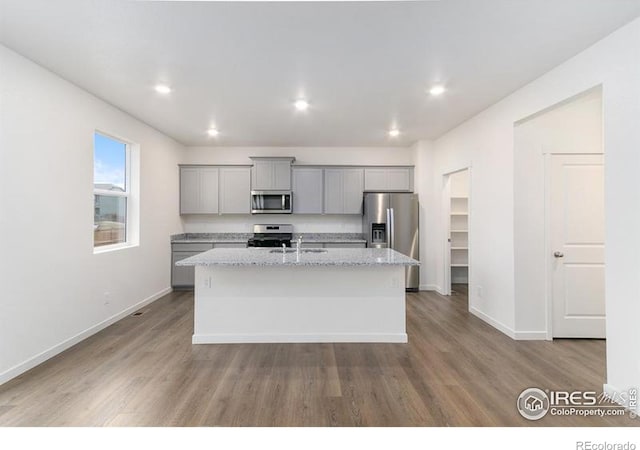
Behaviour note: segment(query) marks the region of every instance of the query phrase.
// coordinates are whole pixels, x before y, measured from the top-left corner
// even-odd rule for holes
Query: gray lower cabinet
[[[322,248],[324,247],[323,243],[307,243],[303,242],[302,244],[302,248]],[[292,245],[296,245],[294,244],[292,243]]]
[[[239,242],[227,243],[222,242],[220,243],[177,243],[172,245],[171,267],[171,284],[174,289],[194,289],[194,274],[195,270],[193,266],[175,266],[176,262],[214,248],[245,248],[247,243],[237,243]]]
[[[303,242],[302,248],[366,248],[366,243],[362,242],[346,242],[342,243],[328,242],[306,242],[308,243]]]
[[[186,258],[197,255],[202,252],[172,252],[172,287],[177,289],[182,288],[193,288],[194,284],[194,266],[176,266],[177,262]]]
[[[324,248],[366,248],[366,243],[362,242],[363,243],[348,243],[344,242],[346,243],[326,243],[324,244]]]

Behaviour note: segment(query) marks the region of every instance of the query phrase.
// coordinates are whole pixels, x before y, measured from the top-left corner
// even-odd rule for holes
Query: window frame
[[[134,208],[132,190],[133,185],[132,174],[132,153],[134,144],[124,139],[96,129],[92,136],[94,140],[93,151],[93,169],[95,174],[95,136],[97,134],[115,141],[125,146],[125,191],[115,191],[95,188],[95,175],[93,177],[93,212],[95,218],[95,199],[96,195],[124,198],[126,202],[125,216],[125,241],[116,243],[98,246],[95,245],[95,234],[93,237],[93,254],[103,253],[135,246],[138,244],[132,239],[133,219],[132,221]]]

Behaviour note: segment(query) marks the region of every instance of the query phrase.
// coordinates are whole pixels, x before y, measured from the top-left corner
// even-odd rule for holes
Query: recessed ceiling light
[[[388,133],[390,137],[398,137],[400,133],[399,129],[396,128],[392,128]]]
[[[207,134],[212,137],[216,137],[219,135],[219,131],[215,128],[211,128],[207,130]]]
[[[295,108],[299,111],[304,111],[308,109],[309,105],[308,101],[304,99],[299,99],[294,102],[294,104]]]
[[[157,92],[161,94],[168,94],[171,92],[171,88],[169,86],[161,84],[159,84],[155,86],[156,93]]]
[[[433,96],[438,96],[444,93],[446,91],[445,90],[444,86],[440,85],[434,85],[429,91],[429,93]]]

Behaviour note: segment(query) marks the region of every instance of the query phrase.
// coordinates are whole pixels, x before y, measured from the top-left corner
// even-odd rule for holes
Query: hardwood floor
[[[175,291],[142,310],[141,316],[130,316],[0,387],[0,426],[513,426],[639,426],[639,422],[626,417],[553,417],[549,415],[534,423],[521,418],[515,407],[518,394],[527,387],[569,390],[577,389],[601,391],[605,373],[605,341],[599,340],[514,341],[468,313],[465,288],[457,285],[455,295],[447,298],[431,292],[407,293],[408,344],[256,344],[192,345],[193,293]]]

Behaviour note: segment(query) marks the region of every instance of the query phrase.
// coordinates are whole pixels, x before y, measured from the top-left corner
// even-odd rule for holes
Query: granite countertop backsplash
[[[245,242],[254,235],[251,233],[183,233],[171,236],[171,243],[207,243],[224,242],[228,243],[241,242]],[[366,241],[361,233],[297,233],[293,232],[293,240],[297,239],[298,235],[302,235],[303,242],[330,243],[364,243]]]

